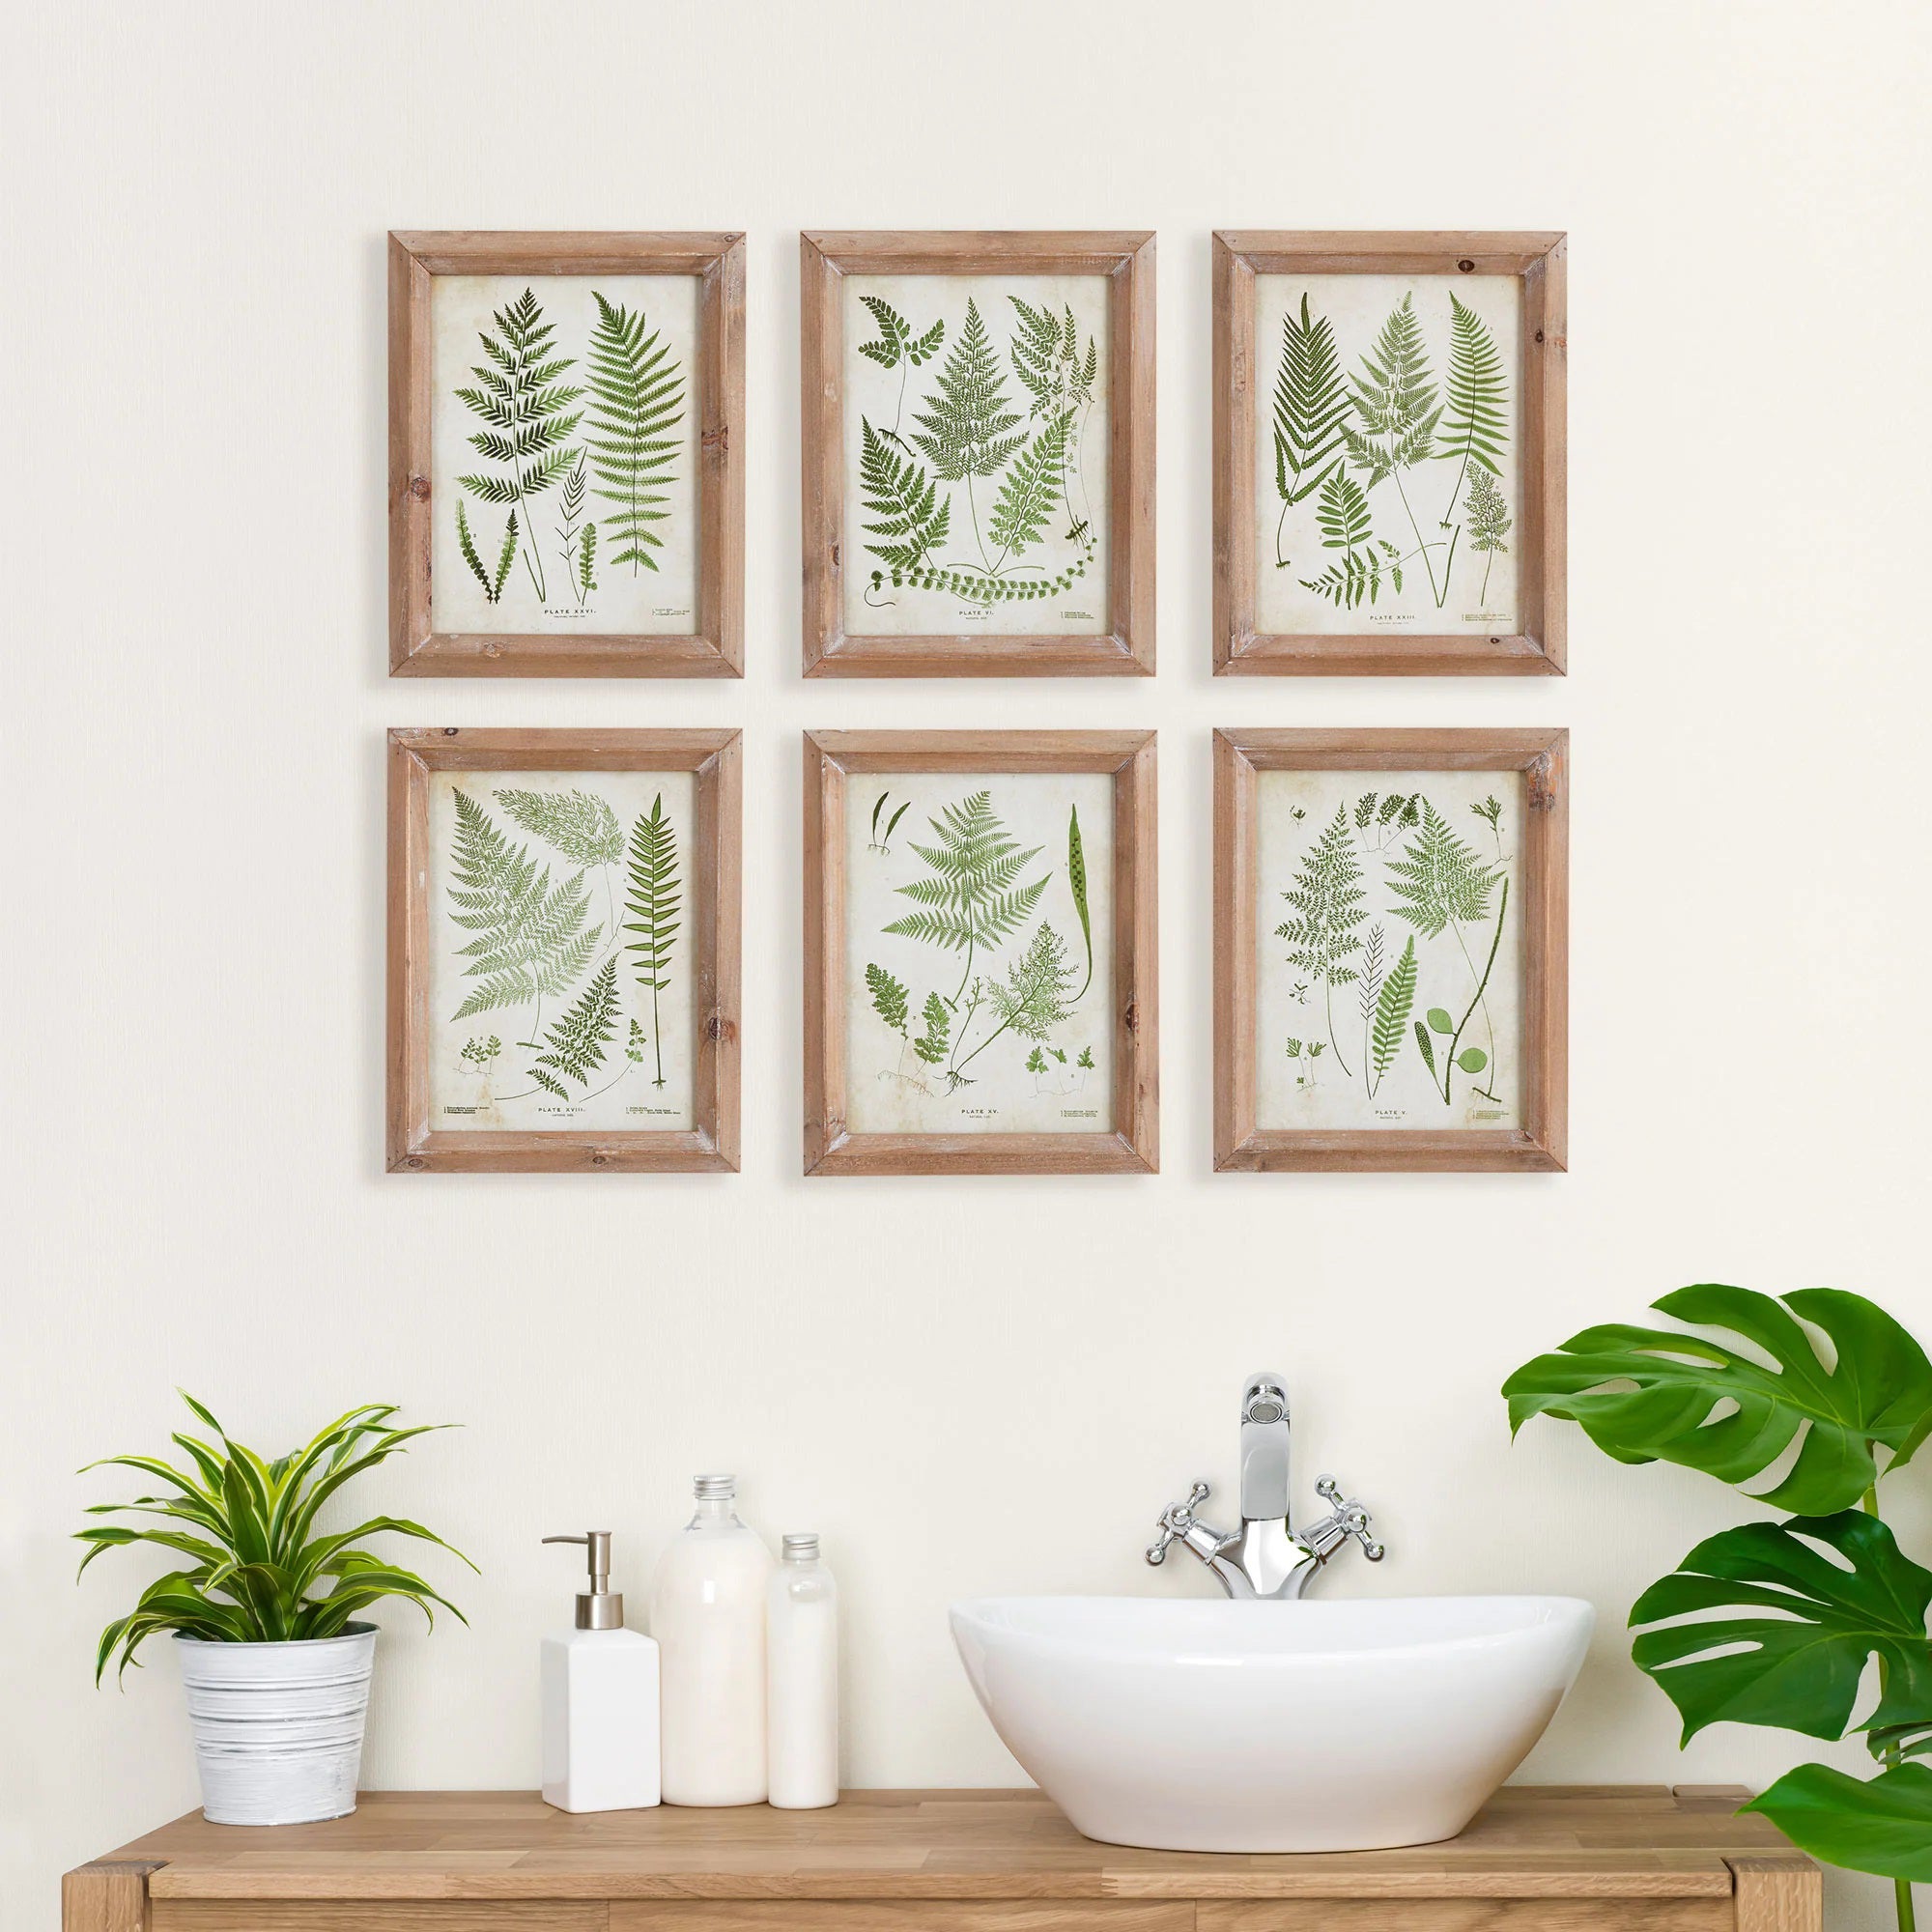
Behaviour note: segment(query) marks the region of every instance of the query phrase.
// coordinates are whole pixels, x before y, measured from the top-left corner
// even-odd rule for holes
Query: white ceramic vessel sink
[[[1248,1853],[1350,1851],[1430,1842],[1455,1835],[1536,1744],[1577,1676],[1595,1619],[1589,1603],[1563,1597],[1470,1597],[1344,1602],[1184,1602],[1122,1598],[988,1598],[952,1607],[952,1633],[980,1703],[1009,1749],[1084,1834],[1102,1841],[1167,1849]]]

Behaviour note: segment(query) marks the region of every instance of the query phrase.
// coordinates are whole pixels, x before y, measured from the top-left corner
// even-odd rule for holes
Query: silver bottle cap
[[[782,1538],[783,1560],[800,1563],[816,1562],[820,1553],[820,1539],[816,1532],[800,1533],[785,1533]]]
[[[590,1590],[577,1594],[575,1623],[578,1630],[613,1630],[623,1627],[624,1605],[623,1594],[610,1591],[609,1582],[611,1532],[592,1531],[573,1536],[552,1536],[541,1539],[545,1543],[576,1544],[586,1546]]]
[[[695,1480],[695,1495],[697,1500],[733,1500],[735,1496],[735,1474],[699,1474]]]

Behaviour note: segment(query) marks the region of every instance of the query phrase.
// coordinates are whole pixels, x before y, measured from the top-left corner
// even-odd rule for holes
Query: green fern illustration
[[[874,1009],[888,1027],[905,1037],[908,1027],[909,989],[888,971],[869,962],[866,969],[866,981]]]
[[[451,845],[451,869],[457,883],[448,888],[451,923],[475,936],[456,956],[468,960],[463,976],[478,980],[451,1019],[535,1000],[534,1032],[544,998],[567,989],[593,958],[603,926],[585,926],[587,897],[581,870],[552,889],[550,868],[538,866],[526,847],[510,844],[483,809],[459,790],[452,794],[457,823]]]
[[[679,924],[680,890],[677,877],[674,831],[659,792],[648,814],[639,814],[633,825],[629,849],[630,885],[626,908],[632,916],[623,928],[641,936],[626,943],[626,950],[636,952],[635,971],[639,985],[650,989],[652,1004],[656,1088],[665,1086],[662,1052],[662,1028],[659,996],[669,983],[669,964]]]
[[[1037,1076],[1043,1073],[1048,1069],[1044,1054],[1038,1046],[1035,1046],[1025,1061],[1025,1069]]]
[[[976,952],[995,949],[1031,915],[1050,879],[1047,871],[1026,886],[1015,883],[1041,848],[1021,849],[993,810],[990,791],[980,791],[959,803],[943,807],[939,816],[928,820],[938,842],[927,846],[911,840],[912,848],[931,869],[927,876],[895,889],[922,909],[883,927],[885,932],[965,952],[960,984],[948,1004],[955,1008],[971,975]]]
[[[625,1051],[627,1061],[636,1065],[641,1065],[643,1058],[643,1050],[647,1042],[647,1037],[638,1020],[634,1017],[629,1020],[629,1034]]]
[[[487,601],[493,605],[499,601],[516,550],[518,526],[515,510],[509,513],[505,533],[494,578],[484,565],[475,548],[463,501],[459,497],[456,505],[456,518],[460,552],[482,588]]]
[[[1431,940],[1437,937],[1450,925],[1486,920],[1490,893],[1497,875],[1451,828],[1425,798],[1422,809],[1422,828],[1398,859],[1386,861],[1390,895],[1399,902],[1390,909]]]
[[[945,1058],[948,1048],[951,1020],[949,1009],[936,992],[928,992],[922,1013],[923,1033],[912,1040],[914,1052],[923,1063],[936,1065]]]
[[[1095,396],[1098,370],[1097,340],[1090,336],[1083,358],[1076,321],[1069,304],[1057,319],[1046,304],[1036,306],[1009,293],[1020,329],[1009,344],[1013,370],[1030,395],[1029,421],[1071,411],[1073,414],[1060,462],[1061,495],[1069,515],[1068,541],[1087,542],[1092,515],[1085,512],[1085,488],[1081,484],[1082,507],[1075,509],[1072,485],[1081,478],[1082,426]]]
[[[1362,949],[1362,957],[1358,972],[1358,1007],[1363,1026],[1363,1057],[1366,1080],[1368,1076],[1371,1023],[1387,972],[1384,926],[1378,923],[1371,926]],[[1362,822],[1359,805],[1354,815],[1358,830]]]
[[[597,587],[595,573],[595,559],[597,533],[597,526],[593,523],[585,526],[581,535],[578,564],[579,588],[582,598],[587,600],[588,594]]]
[[[588,572],[580,566],[580,552],[582,540],[594,537],[594,526],[582,526],[585,505],[587,486],[585,455],[581,451],[559,493],[558,509],[560,520],[554,530],[559,540],[559,553],[581,608],[585,604],[589,587]]]
[[[551,1091],[570,1097],[557,1081],[568,1080],[585,1086],[591,1073],[603,1065],[606,1047],[612,1038],[619,1007],[615,981],[616,962],[613,956],[601,967],[579,998],[547,1032],[548,1051],[536,1057],[529,1075]],[[541,1069],[550,1069],[550,1078]]]
[[[1040,1042],[1068,1016],[1067,992],[1072,971],[1063,940],[1049,923],[1042,922],[1022,956],[1010,964],[1006,980],[990,982],[985,994],[1001,1021],[963,1060],[955,1056],[947,1072],[953,1088],[965,1081],[965,1067],[1009,1031]],[[966,1029],[962,1026],[959,1037],[962,1044]]]
[[[1507,440],[1507,379],[1502,360],[1490,331],[1477,313],[1451,291],[1451,348],[1446,388],[1446,409],[1435,456],[1459,462],[1458,475],[1440,527],[1449,528],[1464,478],[1470,469],[1499,477],[1503,446]]]
[[[611,304],[600,292],[592,291],[599,312],[585,360],[591,398],[585,440],[597,497],[617,507],[603,519],[612,546],[609,561],[657,571],[651,551],[662,548],[664,539],[652,526],[668,521],[667,486],[671,480],[681,439],[671,433],[683,419],[682,373],[675,356],[656,332],[647,333],[644,313]]]
[[[584,868],[620,863],[624,847],[623,833],[612,808],[601,797],[579,789],[558,793],[511,788],[493,792],[495,802],[524,830],[543,839],[572,863]]]
[[[922,335],[915,337],[908,322],[892,305],[876,296],[860,296],[861,302],[869,310],[880,332],[877,340],[858,345],[858,352],[888,371],[897,366],[901,379],[893,429],[886,433],[893,441],[899,442],[907,372],[936,354],[945,337],[945,321],[937,321]]]
[[[471,367],[480,386],[456,388],[455,395],[489,426],[468,440],[489,461],[506,468],[508,474],[473,473],[457,477],[459,485],[481,500],[497,505],[517,505],[526,533],[531,529],[529,499],[544,493],[569,470],[577,453],[567,442],[582,418],[569,408],[584,391],[557,381],[572,366],[574,358],[558,355],[551,340],[555,327],[546,323],[531,288],[518,300],[494,313],[497,335],[479,334],[489,364]],[[546,601],[545,581],[536,543],[527,541],[523,554],[540,603]]]
[[[1403,586],[1402,559],[1395,546],[1373,536],[1371,515],[1365,492],[1337,466],[1323,481],[1316,517],[1324,549],[1344,551],[1346,555],[1319,578],[1299,580],[1304,586],[1343,608],[1354,609],[1365,594],[1372,605],[1378,601],[1384,574],[1399,595]]]
[[[1487,556],[1479,602],[1487,599],[1487,587],[1495,554],[1508,554],[1509,545],[1503,540],[1513,522],[1495,479],[1485,469],[1479,469],[1472,474],[1469,485],[1468,509],[1472,550]]]
[[[989,522],[991,540],[1003,547],[992,567],[996,575],[1009,554],[1017,555],[1041,538],[1047,520],[1061,497],[1065,447],[1073,412],[1066,410],[1054,416],[1022,452],[1001,486]]]
[[[941,497],[931,477],[911,456],[896,456],[887,440],[862,415],[861,483],[864,510],[876,521],[864,524],[867,552],[898,569],[918,568],[928,553],[946,540],[950,525],[950,497]]]
[[[1382,986],[1376,1003],[1369,1055],[1373,1071],[1369,1091],[1372,1099],[1392,1065],[1406,1037],[1416,988],[1418,970],[1414,934],[1407,935],[1403,952]]]
[[[1346,806],[1338,806],[1333,819],[1305,856],[1293,888],[1282,895],[1297,916],[1275,928],[1275,935],[1289,942],[1287,961],[1322,984],[1329,1041],[1346,1075],[1351,1072],[1336,1046],[1332,1009],[1333,988],[1354,981],[1359,974],[1350,961],[1362,943],[1354,936],[1365,918],[1361,867],[1355,857]]]
[[[1087,971],[1080,989],[1072,998],[1076,1005],[1092,982],[1094,967],[1093,938],[1089,905],[1087,873],[1076,806],[1069,810],[1067,872],[1069,884],[1086,947]]]
[[[987,558],[979,524],[973,480],[996,475],[1025,440],[1009,433],[1022,421],[1006,396],[1001,368],[974,298],[969,296],[964,327],[940,369],[937,391],[926,398],[923,411],[915,411],[914,421],[923,426],[911,439],[943,481],[965,481],[974,529],[982,564]]]
[[[1276,568],[1287,568],[1289,560],[1281,555],[1282,531],[1289,507],[1305,499],[1341,468],[1345,446],[1344,427],[1351,406],[1343,376],[1332,328],[1327,317],[1311,320],[1308,295],[1303,292],[1298,322],[1293,315],[1284,316],[1282,344],[1273,395],[1273,436],[1276,486],[1282,504],[1276,531]]]
[[[1350,462],[1368,475],[1370,488],[1392,478],[1411,526],[1438,609],[1446,597],[1455,546],[1452,537],[1438,588],[1431,547],[1424,542],[1403,481],[1404,473],[1432,455],[1432,440],[1442,411],[1419,323],[1414,313],[1412,294],[1406,294],[1401,304],[1391,312],[1370,352],[1363,358],[1360,373],[1350,380],[1350,399],[1361,427],[1344,426],[1343,435]]]

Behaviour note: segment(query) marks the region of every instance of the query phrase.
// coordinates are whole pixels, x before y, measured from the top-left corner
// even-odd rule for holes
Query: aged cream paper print
[[[848,276],[843,278],[844,621],[847,635],[907,636],[981,629],[996,635],[1108,635],[1110,282],[1105,275]]]
[[[1113,777],[1108,774],[853,775],[846,793],[847,1123],[853,1132],[1110,1132],[1112,1120]]]
[[[1256,1118],[1261,1128],[1503,1128],[1520,1125],[1523,968],[1520,850],[1525,810],[1521,773],[1264,771],[1258,774]]]
[[[1258,275],[1256,282],[1256,629],[1261,634],[1513,633],[1520,629],[1517,594],[1520,440],[1520,285],[1515,276],[1347,275]]]
[[[696,630],[699,533],[697,526],[697,277],[437,276],[431,282],[433,615],[435,629],[450,633],[693,635]]]
[[[430,776],[430,1125],[441,1130],[686,1129],[693,1127],[693,936],[688,915],[696,781],[692,772],[636,773],[434,771]]]

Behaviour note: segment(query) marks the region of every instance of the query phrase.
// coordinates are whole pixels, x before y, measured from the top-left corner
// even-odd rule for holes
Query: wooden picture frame
[[[741,733],[735,729],[463,729],[395,728],[388,733],[387,1168],[391,1172],[736,1172],[740,1146]],[[431,804],[432,775],[443,773],[693,773],[691,835],[673,892],[682,899],[678,950],[689,987],[691,1125],[684,1129],[449,1130],[432,1125],[433,867]],[[564,861],[531,838],[532,852],[562,874]]]
[[[745,242],[739,233],[408,232],[388,237],[390,671],[393,676],[558,677],[735,677],[743,675],[744,543]],[[449,628],[436,618],[432,566],[438,505],[433,496],[435,386],[433,291],[437,277],[526,276],[532,277],[688,276],[696,280],[696,368],[684,373],[680,415],[694,437],[696,581],[690,632],[497,631]]]
[[[1214,1162],[1217,1171],[1415,1172],[1539,1172],[1563,1170],[1567,1162],[1567,1037],[1569,735],[1566,729],[1231,729],[1216,731],[1213,751]],[[1520,773],[1521,985],[1519,1019],[1520,1125],[1500,1128],[1264,1128],[1257,1125],[1259,773],[1320,772]]]
[[[1152,1174],[1158,1169],[1157,923],[1155,734],[1146,731],[823,731],[807,733],[804,741],[805,1093],[804,1169],[807,1175],[1074,1174]],[[1050,1132],[853,1132],[848,1126],[847,791],[855,779],[867,774],[1101,774],[1112,778],[1110,956],[1111,1114],[1105,1130]]]
[[[1213,368],[1214,664],[1216,675],[1562,675],[1566,669],[1567,239],[1562,233],[1334,233],[1234,231],[1215,233],[1212,246]],[[1517,567],[1514,630],[1431,634],[1374,626],[1301,632],[1258,629],[1260,548],[1257,522],[1259,417],[1273,396],[1278,350],[1257,340],[1258,276],[1513,276],[1520,282],[1518,384],[1520,455],[1516,469],[1515,528],[1508,533]],[[1357,360],[1345,353],[1342,375]],[[1332,547],[1315,554],[1332,563]]]
[[[1154,237],[1144,232],[810,232],[801,236],[804,669],[807,676],[923,677],[1152,675],[1154,668]],[[898,635],[848,634],[847,586],[875,566],[851,536],[846,511],[846,322],[843,284],[847,276],[991,276],[995,275],[1107,277],[1107,609],[1098,633],[999,632],[990,626]]]

